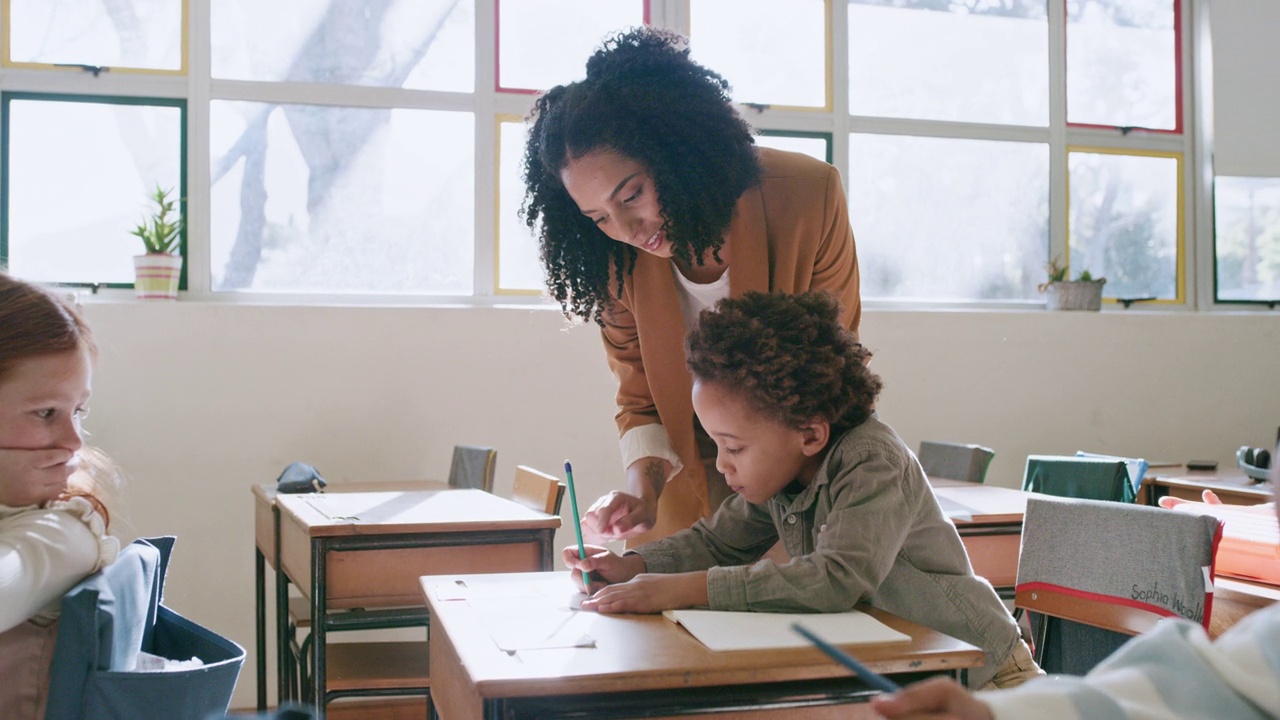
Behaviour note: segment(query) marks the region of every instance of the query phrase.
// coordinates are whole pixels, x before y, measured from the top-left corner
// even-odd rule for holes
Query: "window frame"
[[[218,80],[211,77],[210,34],[211,0],[185,0],[184,76],[167,71],[80,73],[57,67],[0,66],[0,91],[186,100],[184,180],[188,226],[185,247],[186,299],[224,302],[464,305],[555,305],[539,294],[498,289],[497,180],[497,128],[503,116],[527,116],[536,96],[517,90],[500,90],[497,85],[498,0],[475,0],[475,79],[472,93],[346,86]],[[356,295],[214,292],[210,288],[209,223],[209,101],[214,99],[369,107],[397,107],[468,111],[475,120],[475,241],[473,245],[473,295]],[[1212,201],[1211,74],[1207,0],[1176,0],[1180,113],[1181,134],[1166,130],[1128,132],[1066,123],[1066,0],[1047,0],[1049,58],[1050,116],[1047,128],[865,117],[848,114],[848,0],[826,0],[828,14],[830,110],[743,107],[744,116],[760,131],[829,134],[833,164],[846,175],[850,132],[1040,142],[1050,144],[1050,232],[1046,258],[1067,252],[1067,148],[1090,147],[1182,154],[1183,209],[1180,301],[1160,306],[1160,311],[1241,310],[1258,303],[1216,300]],[[650,24],[688,34],[689,0],[644,0]],[[867,307],[906,307],[923,311],[970,306],[983,309],[1028,308],[1027,302],[902,302],[865,298]],[[0,31],[7,32],[7,17],[0,17]]]

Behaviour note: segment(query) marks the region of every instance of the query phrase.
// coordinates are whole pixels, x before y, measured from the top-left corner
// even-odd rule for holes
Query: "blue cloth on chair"
[[[1137,498],[1134,486],[1130,480],[1128,468],[1124,460],[1120,459],[1115,460],[1069,456],[1031,455],[1027,459],[1022,490],[1064,497],[1099,500],[1106,500],[1131,503]]]
[[[81,718],[109,720],[200,720],[212,712],[225,713],[244,657],[244,648],[186,619],[161,604],[164,578],[173,538],[139,539],[123,550],[115,562],[92,575],[64,595],[52,663],[46,720],[75,720]],[[204,665],[187,670],[134,671],[141,651],[173,660],[199,659]]]

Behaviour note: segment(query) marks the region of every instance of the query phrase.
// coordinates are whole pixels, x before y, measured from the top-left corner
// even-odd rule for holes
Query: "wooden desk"
[[[1184,467],[1158,468],[1159,472],[1148,472],[1140,488],[1138,502],[1157,506],[1159,498],[1167,495],[1198,502],[1202,501],[1202,492],[1206,489],[1213,490],[1225,504],[1251,505],[1269,502],[1274,499],[1274,489],[1269,482],[1256,482],[1238,470],[1216,471],[1190,471]]]
[[[940,505],[955,525],[968,554],[976,575],[987,579],[1002,598],[1012,598],[1017,575],[1023,517],[1028,499],[1032,494],[1020,490],[931,477],[930,482]]]
[[[1209,632],[1210,638],[1216,638],[1246,616],[1258,610],[1280,601],[1280,587],[1262,583],[1218,576],[1215,580],[1215,590]]]
[[[277,494],[276,483],[252,486],[255,521],[255,594],[257,709],[261,712],[267,710],[266,609],[266,569],[268,565],[276,572],[277,586],[277,655],[278,703],[292,696],[283,660],[288,645],[287,580],[280,571],[277,552],[279,532],[279,512],[275,502]],[[420,491],[449,489],[446,482],[431,480],[408,480],[353,483],[330,483],[325,490],[330,493],[385,491]]]
[[[422,592],[431,614],[430,657],[432,672],[432,707],[443,720],[668,717],[715,713],[717,718],[855,718],[860,716],[848,703],[863,702],[875,692],[815,648],[760,651],[712,652],[678,625],[658,615],[577,615],[595,646],[507,652],[498,648],[490,631],[496,622],[523,617],[536,624],[539,609],[557,601],[562,608],[579,596],[566,572],[472,576],[421,577]],[[983,663],[983,653],[976,647],[880,611],[867,609],[877,619],[913,637],[910,643],[849,646],[868,667],[906,683],[927,674],[960,674]],[[484,589],[475,600],[440,600],[436,587],[452,588],[459,580]]]
[[[326,699],[326,644],[328,631],[345,628],[343,608],[386,609],[379,621],[381,627],[396,627],[398,617],[407,625],[420,624],[423,604],[417,576],[434,573],[486,573],[551,569],[554,534],[561,520],[480,490],[456,489],[439,491],[369,492],[276,496],[279,513],[278,570],[310,600],[312,621],[311,662],[314,696],[307,699],[323,712]]]

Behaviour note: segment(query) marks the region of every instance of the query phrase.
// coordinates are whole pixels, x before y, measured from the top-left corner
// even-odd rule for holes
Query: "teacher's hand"
[[[589,509],[582,521],[583,535],[591,542],[603,542],[626,539],[639,535],[651,529],[656,521],[657,511],[657,499],[648,500],[618,491],[613,491],[598,499]]]

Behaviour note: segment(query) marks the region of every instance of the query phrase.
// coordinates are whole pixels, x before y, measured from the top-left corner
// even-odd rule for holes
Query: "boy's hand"
[[[68,481],[78,465],[78,458],[75,452],[62,448],[23,449],[17,448],[0,448],[0,503],[14,507],[40,504],[57,497],[66,490]]]
[[[585,557],[580,559],[576,545],[563,548],[562,559],[578,586],[582,587],[582,571],[590,572],[592,579],[591,587],[583,589],[589,594],[611,583],[621,583],[630,580],[638,574],[644,572],[646,568],[643,558],[638,555],[618,556],[604,547],[593,545],[584,545]]]
[[[992,720],[993,716],[988,706],[970,694],[968,690],[951,679],[938,677],[913,684],[894,694],[877,696],[871,700],[872,709],[888,720]]]
[[[605,586],[583,602],[583,610],[595,610],[605,613],[657,613],[667,610],[707,604],[706,571],[675,574],[639,574],[628,582]]]

